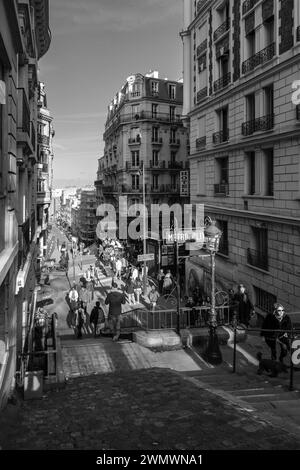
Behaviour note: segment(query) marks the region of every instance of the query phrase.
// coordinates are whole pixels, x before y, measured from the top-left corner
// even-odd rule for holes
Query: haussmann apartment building
[[[300,311],[300,117],[299,106],[292,102],[293,82],[300,79],[300,2],[291,0],[209,0],[184,0],[184,24],[182,33],[184,64],[184,88],[183,117],[190,133],[191,203],[205,204],[205,213],[215,219],[223,232],[216,267],[217,288],[223,290],[236,289],[237,283],[244,283],[258,311],[264,314],[273,310],[274,301],[281,301],[288,311]],[[209,260],[200,259],[187,261],[186,270],[187,287],[197,282],[209,295],[211,281]]]

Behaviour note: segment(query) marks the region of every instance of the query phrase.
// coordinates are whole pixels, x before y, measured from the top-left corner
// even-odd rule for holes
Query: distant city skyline
[[[53,123],[55,131],[54,146],[54,187],[92,184],[96,178],[98,160],[103,154],[104,143],[102,138],[107,114],[107,108],[112,98],[122,86],[128,76],[138,72],[144,74],[152,70],[158,70],[161,78],[176,80],[182,77],[182,48],[179,34],[182,23],[182,0],[176,0],[113,0],[87,0],[84,4],[78,0],[50,0],[50,26],[52,33],[52,40],[49,51],[40,62],[39,79],[45,83],[49,109],[54,118]]]

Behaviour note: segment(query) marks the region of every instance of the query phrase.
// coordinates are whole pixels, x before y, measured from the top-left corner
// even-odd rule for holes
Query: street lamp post
[[[216,365],[222,363],[222,356],[219,345],[218,337],[216,332],[217,326],[217,319],[215,301],[215,255],[218,250],[220,240],[222,233],[215,225],[215,221],[211,221],[210,225],[205,228],[206,248],[210,253],[211,265],[211,306],[209,322],[209,339],[207,348],[204,355],[208,362]]]
[[[180,277],[179,264],[180,260],[179,253],[179,245],[177,239],[175,242],[175,257],[176,271],[177,291],[177,326],[176,330],[178,335],[180,334],[180,306],[181,308],[180,301]]]
[[[147,251],[146,246],[146,211],[145,190],[145,171],[144,162],[143,160],[142,167],[142,174],[143,204],[143,252],[145,256]],[[147,265],[145,260],[144,259],[143,265],[143,269],[144,273],[143,278],[143,292],[144,296],[146,295],[147,283]]]

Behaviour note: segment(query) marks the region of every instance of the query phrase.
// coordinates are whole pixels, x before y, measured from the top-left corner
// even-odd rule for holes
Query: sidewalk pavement
[[[17,450],[26,449],[43,450],[80,449],[109,450],[241,450],[293,450],[300,449],[300,436],[286,431],[283,419],[281,424],[274,425],[260,412],[249,411],[241,401],[233,403],[230,399],[204,387],[196,381],[172,370],[155,368],[146,370],[122,371],[115,373],[70,379],[65,389],[46,393],[40,400],[21,402],[17,406],[9,405],[0,417],[0,445],[3,450],[10,449]]]

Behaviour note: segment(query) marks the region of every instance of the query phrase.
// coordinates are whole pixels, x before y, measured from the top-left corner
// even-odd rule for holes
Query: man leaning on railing
[[[280,352],[279,361],[282,362],[284,358],[287,354],[290,349],[290,342],[288,334],[292,328],[292,323],[290,318],[285,312],[284,308],[281,304],[277,303],[274,306],[274,311],[266,316],[263,322],[261,334],[265,339],[266,344],[268,345],[271,351],[271,359],[276,361],[277,357],[277,353],[276,346],[278,342],[280,348]]]

